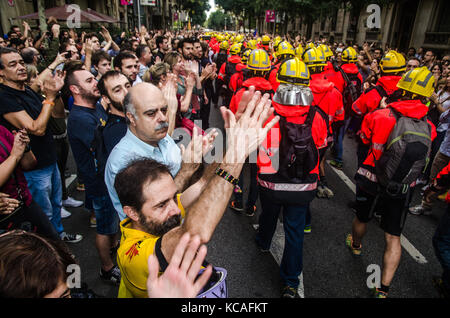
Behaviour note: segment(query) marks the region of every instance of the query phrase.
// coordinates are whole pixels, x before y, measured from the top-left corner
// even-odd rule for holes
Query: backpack
[[[358,76],[359,73],[352,73],[348,74],[343,71],[341,67],[339,69],[346,83],[343,93],[343,97],[344,109],[346,113],[350,113],[351,108],[353,104],[359,97],[362,93],[362,83]]]
[[[236,68],[237,64],[228,62],[226,62],[225,69],[225,73],[223,81],[227,86],[228,88],[231,77],[231,76],[237,72]]]
[[[288,122],[285,117],[281,116],[279,122],[281,137],[279,148],[279,158],[280,162],[278,172],[281,177],[296,183],[307,183],[312,177],[310,172],[314,169],[318,162],[318,151],[312,136],[312,125],[316,111],[316,107],[311,107],[303,124],[299,124]]]
[[[381,86],[379,85],[377,85],[373,88],[377,90],[379,94],[382,98],[387,97],[386,102],[388,104],[395,102],[400,100],[401,96],[401,90],[399,89],[395,90],[392,94],[388,94],[385,89]]]
[[[103,131],[107,124],[107,122],[102,121],[97,126],[94,132],[94,137],[92,141],[90,146],[90,150],[94,158],[94,162],[97,176],[103,178],[107,160],[108,158],[108,152],[106,146],[104,142]]]
[[[426,116],[420,119],[412,118],[404,116],[390,107],[391,112],[396,118],[396,123],[385,145],[384,152],[375,164],[375,169],[379,185],[392,197],[396,197],[406,195],[409,191],[409,187],[418,177],[428,162],[428,158],[431,148],[431,128],[427,121]]]

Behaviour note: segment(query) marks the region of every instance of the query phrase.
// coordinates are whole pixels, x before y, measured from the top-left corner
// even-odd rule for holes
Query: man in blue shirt
[[[100,274],[101,278],[116,283],[120,283],[120,272],[117,266],[114,265],[110,252],[115,242],[115,236],[118,231],[118,219],[110,200],[108,194],[103,178],[97,174],[94,156],[90,150],[95,131],[98,125],[107,121],[101,105],[96,102],[101,97],[97,86],[97,81],[91,72],[84,70],[75,70],[67,74],[66,80],[66,84],[74,99],[74,104],[68,118],[68,122],[67,129],[69,140],[78,170],[84,180],[86,191],[86,197],[91,197],[97,221],[97,226],[96,245],[101,262],[101,267]]]
[[[130,89],[125,98],[124,106],[128,127],[127,133],[114,148],[110,155],[106,164],[105,173],[105,182],[113,204],[122,221],[126,216],[123,210],[114,186],[115,176],[133,160],[141,157],[153,159],[168,166],[171,174],[174,178],[178,188],[181,192],[185,188],[187,183],[194,172],[198,169],[199,165],[182,163],[182,157],[180,149],[175,143],[173,139],[167,134],[169,124],[167,114],[168,108],[167,103],[160,89],[153,85],[148,83],[140,83]]]

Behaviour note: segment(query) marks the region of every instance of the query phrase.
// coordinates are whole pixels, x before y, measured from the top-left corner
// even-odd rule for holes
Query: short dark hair
[[[121,52],[113,59],[114,67],[118,67],[121,71],[122,65],[122,61],[128,59],[136,59],[136,55],[130,52]]]
[[[99,37],[96,33],[92,32],[87,34],[86,34],[84,38],[85,43],[88,39],[94,38],[92,37],[97,37],[98,40],[99,38]]]
[[[183,49],[184,48],[184,44],[186,43],[193,44],[193,43],[192,39],[188,38],[185,38],[181,39],[178,43],[178,47],[179,49]]]
[[[147,47],[150,51],[150,49],[147,45],[143,44],[141,44],[137,47],[136,52],[136,56],[139,60],[145,52],[145,51]]]
[[[155,42],[158,49],[159,49],[159,45],[163,43],[165,39],[167,39],[166,37],[162,36],[157,36]]]
[[[3,63],[1,59],[2,55],[6,54],[15,53],[19,54],[17,50],[13,48],[7,47],[4,47],[0,48],[0,69],[4,69],[4,67]]]
[[[106,52],[102,50],[99,50],[93,54],[92,57],[92,65],[98,66],[101,60],[105,59],[111,62],[111,56]]]
[[[110,78],[116,77],[122,75],[119,71],[111,70],[105,73],[98,82],[97,84],[97,88],[102,96],[108,96],[109,98],[109,95],[105,86],[105,82]]]
[[[12,231],[0,237],[0,281],[0,298],[42,298],[55,290],[61,281],[66,282],[68,276],[67,269],[69,265],[77,263],[70,252],[64,244],[44,238],[34,233],[19,231]]]
[[[145,202],[143,191],[144,185],[159,179],[161,175],[166,174],[172,175],[170,173],[169,167],[161,163],[149,158],[139,158],[130,163],[116,175],[114,186],[121,204],[123,206],[128,206],[140,212]]]
[[[26,48],[21,51],[21,55],[24,61],[24,63],[28,64],[32,64],[33,63],[33,59],[35,55],[36,52],[31,48]]]

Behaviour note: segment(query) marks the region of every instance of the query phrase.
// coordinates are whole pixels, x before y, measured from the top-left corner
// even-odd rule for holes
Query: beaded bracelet
[[[218,167],[215,172],[216,174],[232,184],[235,188],[235,192],[240,193],[242,193],[242,191],[238,184],[239,180],[230,174],[226,171]]]

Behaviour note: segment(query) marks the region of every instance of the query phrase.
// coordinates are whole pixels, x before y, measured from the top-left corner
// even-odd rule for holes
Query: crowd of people
[[[228,207],[247,216],[260,215],[256,244],[263,253],[269,251],[281,211],[286,242],[279,272],[283,283],[282,298],[298,298],[299,275],[303,269],[303,236],[312,232],[310,202],[316,198],[333,198],[334,191],[327,181],[325,170],[326,157],[334,168],[343,170],[344,136],[355,139],[357,144],[356,197],[349,207],[356,213],[344,243],[354,255],[361,255],[368,222],[374,217],[379,218],[386,240],[381,283],[374,291],[374,297],[386,298],[401,256],[400,238],[407,214],[428,215],[432,213],[433,202],[449,188],[450,56],[440,56],[432,50],[411,48],[406,52],[365,42],[362,46],[330,43],[324,38],[314,42],[298,35],[294,37],[217,32],[149,30],[145,27],[113,37],[105,26],[92,33],[63,30],[55,19],[49,18],[49,32],[36,34],[25,21],[21,27],[15,26],[0,41],[0,200],[0,296],[5,297],[70,297],[65,267],[77,261],[66,246],[84,240],[81,234],[65,232],[61,219],[70,217],[69,208],[84,206],[91,214],[89,226],[96,228],[95,246],[100,262],[99,274],[102,279],[119,285],[118,297],[226,297],[226,269],[204,263],[207,244]],[[450,295],[449,235],[450,210],[444,214],[433,240],[436,255],[443,267],[443,274],[434,281],[443,296]],[[226,133],[225,148],[213,162],[205,163],[206,156],[223,145],[216,140],[220,128],[209,127],[210,109],[220,110]],[[73,154],[77,169],[77,190],[86,193],[84,202],[70,197],[65,184],[69,149]],[[423,187],[421,205],[410,206],[413,189]],[[244,195],[243,165],[250,170],[248,194]],[[258,198],[262,211],[256,211]]]

